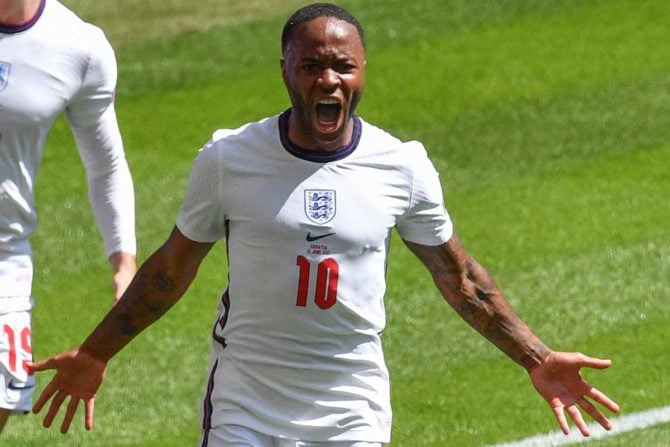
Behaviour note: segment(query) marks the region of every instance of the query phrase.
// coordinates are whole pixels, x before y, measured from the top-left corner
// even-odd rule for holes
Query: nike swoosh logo
[[[30,389],[35,387],[35,385],[19,384],[18,384],[13,381],[9,381],[8,385],[6,386],[11,390],[25,390]]]
[[[311,235],[311,232],[308,232],[306,239],[308,242],[312,242],[331,236],[336,234],[333,232],[321,235]]]

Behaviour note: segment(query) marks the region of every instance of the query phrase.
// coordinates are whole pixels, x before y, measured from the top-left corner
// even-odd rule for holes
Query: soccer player
[[[69,399],[60,431],[67,432],[80,400],[85,404],[85,428],[92,429],[94,398],[109,360],[142,330],[162,316],[185,293],[201,262],[217,240],[226,240],[229,259],[229,283],[220,300],[218,318],[214,324],[209,374],[203,401],[201,446],[252,447],[280,446],[377,447],[390,441],[391,416],[388,375],[379,338],[385,324],[383,297],[391,231],[395,228],[414,254],[427,266],[444,298],[465,320],[527,371],[533,384],[551,406],[563,431],[568,432],[567,412],[585,436],[589,432],[578,407],[609,429],[612,425],[595,403],[617,412],[618,405],[580,377],[581,367],[607,368],[611,361],[550,350],[514,312],[488,273],[463,249],[444,206],[439,177],[420,142],[402,142],[354,114],[365,84],[365,39],[358,21],[346,11],[331,4],[312,4],[297,11],[283,27],[281,72],[292,106],[281,114],[231,130],[219,130],[197,156],[185,201],[169,239],[142,265],[127,292],[80,347],[31,365],[32,371],[57,370],[34,407],[37,413],[51,400],[43,425],[50,426],[63,403]]]
[[[125,157],[113,105],[116,80],[116,63],[113,51],[100,29],[84,22],[56,0],[1,0],[0,5],[0,432],[11,413],[23,414],[31,409],[34,378],[24,365],[32,359],[31,322],[33,267],[29,239],[37,226],[33,187],[49,131],[56,118],[64,111],[72,128],[87,175],[90,201],[113,271],[114,299],[119,299],[135,272],[135,225],[133,184]]]

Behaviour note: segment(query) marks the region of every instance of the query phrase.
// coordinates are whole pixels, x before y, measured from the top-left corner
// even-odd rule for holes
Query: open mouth
[[[326,99],[318,102],[316,106],[316,116],[320,124],[326,127],[331,127],[337,125],[340,118],[342,107],[341,103],[334,99]]]

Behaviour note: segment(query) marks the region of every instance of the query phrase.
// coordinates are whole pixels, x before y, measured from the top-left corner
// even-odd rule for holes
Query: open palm
[[[531,380],[536,389],[550,405],[558,421],[562,431],[566,434],[570,433],[566,412],[574,422],[584,436],[590,436],[590,431],[582,416],[580,408],[585,411],[595,420],[607,430],[612,429],[612,424],[591,401],[600,404],[615,413],[619,411],[619,406],[607,396],[584,380],[581,373],[581,368],[586,367],[598,369],[607,369],[612,361],[590,357],[580,353],[552,352],[541,365],[529,372]]]

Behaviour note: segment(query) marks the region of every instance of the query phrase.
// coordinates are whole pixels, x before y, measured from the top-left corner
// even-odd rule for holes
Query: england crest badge
[[[7,62],[1,61],[0,62],[0,91],[4,90],[8,84],[11,66],[11,64]]]
[[[335,217],[336,211],[336,190],[319,190],[309,189],[304,191],[305,197],[304,203],[306,216],[313,222],[320,225],[330,222]]]

